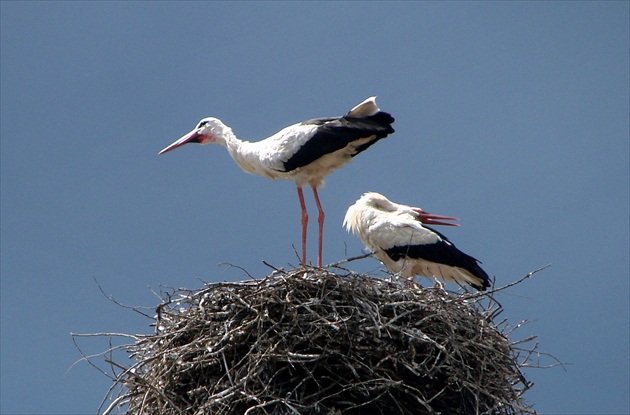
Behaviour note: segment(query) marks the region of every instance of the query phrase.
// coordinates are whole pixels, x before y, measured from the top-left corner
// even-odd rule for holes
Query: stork
[[[219,119],[212,117],[202,119],[192,131],[177,140],[158,153],[162,154],[188,143],[211,144],[219,144],[226,148],[230,155],[239,167],[246,172],[272,179],[280,178],[295,181],[301,210],[302,264],[306,264],[306,244],[308,217],[302,186],[309,185],[312,189],[318,212],[318,266],[322,267],[324,213],[317,190],[324,186],[324,178],[334,169],[343,167],[351,158],[365,150],[379,140],[394,132],[392,125],[394,119],[390,114],[380,111],[375,101],[376,97],[370,97],[351,109],[346,115],[339,117],[318,118],[294,124],[261,141],[251,142],[241,140]]]
[[[354,233],[373,254],[381,262],[391,271],[411,280],[417,275],[454,282],[460,286],[465,283],[479,290],[484,290],[490,286],[489,276],[479,265],[479,261],[461,251],[443,235],[426,225],[459,226],[448,221],[459,220],[453,217],[431,214],[418,208],[392,202],[379,193],[370,192],[364,194],[348,209],[344,219],[344,225],[348,231]]]

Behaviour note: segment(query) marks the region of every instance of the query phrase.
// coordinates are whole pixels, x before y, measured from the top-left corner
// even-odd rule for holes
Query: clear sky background
[[[361,243],[340,227],[346,210],[364,191],[378,191],[398,202],[418,205],[431,212],[461,217],[461,228],[442,229],[462,250],[477,257],[502,286],[547,263],[553,266],[499,296],[509,322],[532,321],[512,334],[515,340],[537,334],[540,349],[569,364],[565,368],[525,370],[535,387],[524,396],[543,414],[629,413],[629,2],[355,2],[341,3],[19,2],[1,1],[1,413],[6,414],[94,414],[111,382],[85,362],[69,368],[80,356],[71,339],[70,332],[152,333],[149,320],[109,302],[94,283],[123,304],[155,307],[160,286],[198,288],[206,281],[248,279],[240,266],[257,279],[271,273],[262,260],[279,267],[297,263],[300,236],[299,209],[294,185],[243,174],[222,147],[189,145],[159,157],[157,152],[210,115],[221,118],[242,139],[259,140],[290,124],[314,117],[341,115],[368,96],[377,95],[380,108],[394,115],[396,132],[329,176],[321,195],[327,214],[324,263],[363,253]],[[315,206],[309,191],[306,199],[311,212],[309,258],[316,260]],[[370,258],[350,263],[352,270],[376,272],[380,264]],[[105,338],[81,340],[87,354],[108,348]]]

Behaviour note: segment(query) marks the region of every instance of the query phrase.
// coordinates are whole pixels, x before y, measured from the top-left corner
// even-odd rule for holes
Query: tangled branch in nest
[[[169,294],[158,308],[155,334],[138,337],[134,344],[126,346],[135,363],[116,377],[122,391],[114,404],[125,406],[128,414],[215,414],[219,415],[256,414],[535,414],[522,400],[522,395],[530,386],[521,372],[522,352],[493,321],[502,308],[485,294],[453,294],[441,288],[404,288],[395,283],[356,274],[340,275],[323,269],[305,268],[285,273],[279,271],[260,281],[210,284],[198,291],[178,290]],[[487,307],[480,304],[483,298],[492,300]]]

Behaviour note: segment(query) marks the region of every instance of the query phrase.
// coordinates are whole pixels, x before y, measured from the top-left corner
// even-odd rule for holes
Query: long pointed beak
[[[458,218],[441,215],[433,214],[426,212],[421,209],[413,209],[418,215],[419,221],[425,224],[430,225],[456,226],[459,226],[459,224],[447,222],[442,222],[447,220],[450,221],[455,221],[459,220]]]
[[[201,135],[196,131],[198,130],[193,130],[180,138],[171,144],[160,151],[158,155],[168,152],[185,144],[193,142],[199,143]]]

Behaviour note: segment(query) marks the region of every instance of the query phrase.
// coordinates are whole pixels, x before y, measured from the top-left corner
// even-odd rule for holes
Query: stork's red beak
[[[421,209],[413,209],[418,215],[419,221],[425,224],[430,225],[456,226],[460,224],[445,222],[442,220],[455,221],[459,220],[458,218],[446,216],[441,215],[433,214],[426,212]]]
[[[200,143],[202,135],[201,136],[196,129],[183,136],[159,152],[158,155],[165,153],[181,146],[188,143]]]

